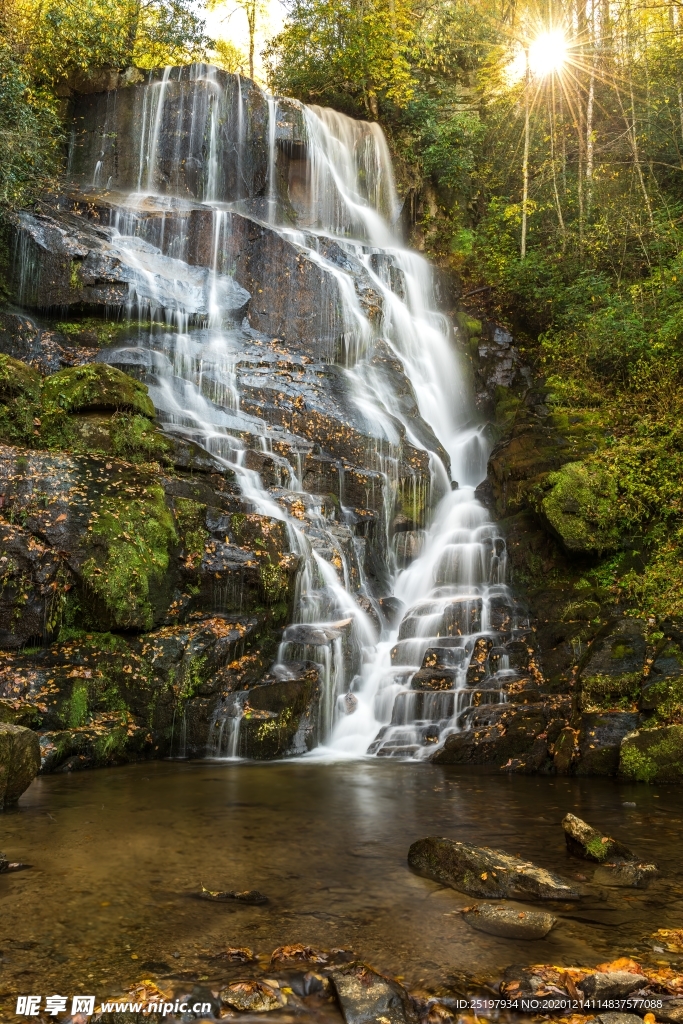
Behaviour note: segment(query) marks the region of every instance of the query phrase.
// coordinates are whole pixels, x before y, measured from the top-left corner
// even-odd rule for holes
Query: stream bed
[[[621,954],[657,957],[650,937],[657,928],[680,927],[683,909],[683,864],[680,858],[681,790],[624,784],[598,779],[493,776],[425,764],[372,761],[325,763],[306,760],[268,764],[229,762],[153,762],[97,771],[39,777],[14,811],[4,814],[2,848],[10,860],[30,863],[32,869],[0,877],[2,1003],[28,991],[97,993],[98,1000],[126,990],[143,977],[210,984],[225,974],[217,955],[227,947],[248,947],[267,958],[276,947],[293,943],[348,950],[381,971],[398,976],[410,990],[449,991],[460,975],[492,976],[511,963],[597,964]],[[473,899],[411,873],[405,860],[411,842],[429,834],[500,848],[586,883],[581,902],[548,906],[561,920],[545,940],[522,942],[496,938],[472,930],[458,912]],[[560,819],[570,811],[624,840],[644,859],[658,862],[662,876],[644,890],[592,886],[592,866],[567,855]],[[257,889],[269,898],[264,906],[214,903],[196,898],[203,884],[210,889]]]

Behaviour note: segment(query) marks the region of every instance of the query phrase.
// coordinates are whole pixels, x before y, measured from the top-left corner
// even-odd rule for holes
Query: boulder
[[[616,549],[621,541],[616,513],[617,503],[616,479],[595,467],[591,467],[582,462],[568,462],[558,471],[549,474],[546,481],[548,492],[540,504],[540,510],[547,527],[558,539],[566,551],[575,554],[599,554]]]
[[[611,972],[597,972],[587,976],[577,983],[577,987],[583,993],[584,998],[599,1001],[614,999],[622,999],[641,988],[647,986],[647,979],[641,974],[637,974],[625,971],[615,971]]]
[[[556,924],[557,919],[549,913],[521,910],[489,904],[480,904],[466,910],[463,915],[468,924],[479,931],[504,938],[530,940],[544,938]]]
[[[552,872],[499,850],[479,847],[445,838],[427,837],[412,844],[408,854],[408,862],[411,868],[419,874],[468,894],[486,898],[572,900],[580,899],[581,894],[572,883]]]
[[[632,780],[653,783],[670,783],[683,781],[683,725],[669,725],[647,729],[642,729],[631,734],[624,739],[621,745],[619,767],[619,776]]]
[[[364,964],[355,962],[331,973],[331,977],[344,1020],[346,1024],[376,1024],[380,1021],[384,1024],[417,1024],[417,1015],[406,992],[400,984],[381,975]]]
[[[15,804],[37,774],[40,767],[40,748],[37,734],[30,729],[0,721],[0,809]]]
[[[562,821],[567,847],[570,853],[598,863],[621,861],[635,861],[636,857],[628,848],[616,840],[600,832],[575,815],[568,813]]]

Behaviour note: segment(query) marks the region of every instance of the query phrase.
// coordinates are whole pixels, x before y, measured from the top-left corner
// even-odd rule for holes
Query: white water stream
[[[221,87],[213,69],[198,65],[186,71],[170,70],[144,90],[136,192],[118,199],[112,218],[113,245],[132,275],[130,314],[165,320],[169,330],[149,333],[125,357],[145,364],[154,377],[149,391],[165,427],[197,442],[237,473],[244,498],[255,511],[286,522],[292,550],[302,557],[295,621],[285,632],[279,658],[281,672],[291,660],[313,659],[320,665],[324,689],[320,715],[321,746],[311,756],[356,757],[367,754],[425,757],[465,722],[475,689],[478,703],[501,701],[504,681],[511,676],[505,645],[520,633],[512,598],[505,585],[505,544],[474,493],[486,472],[488,447],[481,428],[474,423],[450,324],[436,307],[431,268],[423,258],[402,246],[394,227],[399,211],[388,148],[380,128],[316,106],[303,109],[306,132],[306,191],[297,206],[297,226],[282,223],[278,202],[278,100],[268,96],[268,171],[262,220],[335,278],[339,287],[345,370],[357,407],[378,439],[368,467],[383,474],[386,505],[396,497],[400,440],[395,424],[402,421],[410,444],[423,448],[416,424],[402,414],[400,401],[369,359],[380,338],[402,363],[422,416],[450,458],[451,480],[441,459],[431,454],[432,497],[442,495],[423,531],[387,532],[386,549],[388,592],[375,594],[364,576],[362,552],[346,514],[342,482],[339,515],[332,517],[319,500],[307,495],[305,523],[288,513],[287,492],[301,493],[303,450],[292,440],[290,458],[279,457],[280,486],[266,488],[258,473],[245,465],[248,450],[270,451],[284,432],[243,411],[235,367],[245,356],[245,329],[233,321],[242,291],[221,269],[231,208],[218,201],[222,155],[217,126],[223,111]],[[212,212],[213,266],[187,266],[184,234],[165,238],[167,216],[182,208],[184,191],[177,179],[161,172],[158,155],[170,82],[186,74],[188,100],[176,115],[208,153],[195,194]],[[215,756],[235,756],[239,749],[239,701],[235,702],[217,725],[210,752]],[[392,594],[400,603],[399,621],[378,635],[373,622],[355,599],[359,592],[377,609],[377,598]],[[353,268],[363,271],[383,303],[380,321],[370,322],[358,297]],[[239,80],[237,114],[231,128],[240,167],[252,143]],[[348,267],[325,257],[331,239],[347,254]],[[415,688],[415,673],[428,670],[424,688]],[[143,211],[155,211],[153,239]],[[92,183],[101,186],[99,164]],[[434,671],[442,680],[434,689]]]

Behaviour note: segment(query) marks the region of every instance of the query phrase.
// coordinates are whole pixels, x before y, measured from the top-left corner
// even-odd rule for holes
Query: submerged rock
[[[659,871],[656,865],[652,863],[645,863],[630,862],[626,863],[609,863],[598,866],[592,879],[595,883],[621,887],[642,888],[659,875]]]
[[[498,937],[530,940],[544,938],[552,929],[558,920],[549,913],[520,910],[488,904],[480,904],[466,910],[463,914],[465,920],[475,929]]]
[[[279,947],[272,952],[271,959],[272,963],[306,962],[321,963],[326,963],[330,958],[330,954],[326,952],[313,947],[300,944],[294,944]]]
[[[238,1011],[257,1012],[267,1012],[278,1009],[285,1004],[285,999],[281,992],[272,986],[259,981],[239,981],[230,984],[220,991],[219,996],[221,1002]]]
[[[408,995],[401,985],[394,981],[384,977],[362,963],[353,963],[332,973],[331,977],[343,1016],[346,1024],[376,1024],[380,1021],[384,1024],[417,1024],[417,1016],[410,1002]]]
[[[260,905],[268,902],[268,897],[264,895],[257,890],[233,891],[216,891],[207,889],[203,887],[200,893],[200,898],[216,902],[237,902],[248,904]]]
[[[618,859],[622,861],[635,861],[636,857],[629,849],[616,840],[598,831],[581,819],[569,812],[562,821],[566,843],[569,852],[583,858],[601,863]]]
[[[557,874],[499,850],[478,847],[444,838],[428,837],[412,844],[408,854],[408,863],[418,874],[472,895],[491,898],[573,900],[580,898],[580,892],[569,882]]]
[[[38,773],[40,766],[40,750],[38,736],[28,728],[0,721],[0,809],[16,803]]]

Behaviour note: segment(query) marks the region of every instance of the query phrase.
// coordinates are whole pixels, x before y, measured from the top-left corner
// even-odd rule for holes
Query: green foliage
[[[363,113],[377,118],[380,98],[403,107],[413,93],[413,77],[408,58],[408,51],[414,37],[413,6],[409,0],[365,0],[364,4],[353,0],[294,0],[286,27],[273,41],[268,51],[271,86],[278,91],[307,100],[340,107],[352,113]]]
[[[93,514],[88,528],[92,537],[91,545],[95,552],[84,564],[82,574],[91,589],[111,614],[114,625],[120,628],[150,628],[153,620],[153,587],[160,583],[169,565],[170,550],[177,540],[173,518],[166,504],[164,492],[159,485],[150,483],[141,493],[123,494],[103,498],[98,511]]]
[[[0,14],[0,149],[2,156],[0,163],[0,207],[14,207],[22,205],[31,200],[39,189],[45,186],[59,165],[59,145],[61,138],[61,127],[52,107],[32,86],[30,78],[4,32],[3,18]]]
[[[650,782],[679,782],[683,776],[683,725],[673,725],[651,729],[643,729],[627,738],[622,743],[620,755],[620,774],[637,781]]]
[[[21,14],[20,31],[30,46],[27,63],[36,81],[50,85],[69,79],[77,84],[79,74],[88,74],[103,68],[156,68],[168,63],[181,64],[203,57],[208,41],[204,34],[203,21],[189,0],[117,0],[111,5],[98,0],[84,0],[77,4],[64,0],[52,0],[39,4],[24,0],[15,5]]]

